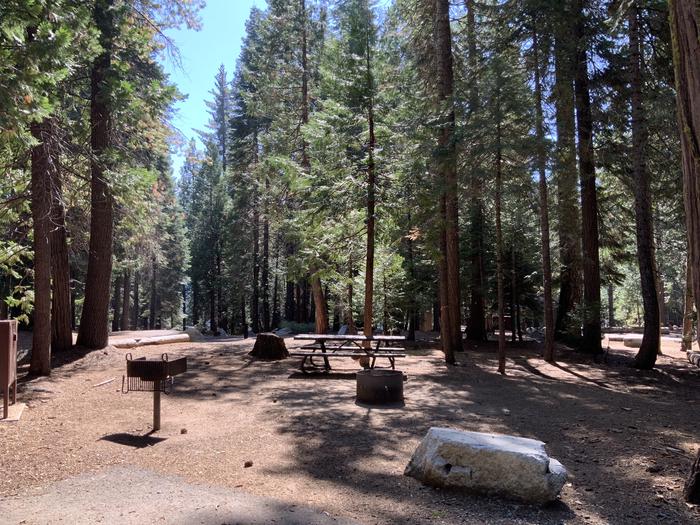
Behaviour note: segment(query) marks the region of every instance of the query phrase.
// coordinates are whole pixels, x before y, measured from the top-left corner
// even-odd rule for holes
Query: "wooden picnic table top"
[[[352,341],[405,341],[405,336],[374,335],[369,337],[361,334],[355,334],[357,335],[349,334],[342,335],[334,334],[299,334],[293,337],[297,340],[312,340],[316,341],[327,340]]]

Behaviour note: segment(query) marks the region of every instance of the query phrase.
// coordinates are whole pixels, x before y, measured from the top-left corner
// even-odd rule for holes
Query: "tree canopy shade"
[[[211,333],[265,331],[284,326],[297,330],[325,332],[347,324],[350,331],[438,332],[446,363],[468,358],[464,340],[483,345],[492,331],[499,344],[499,371],[506,372],[508,343],[531,334],[544,341],[544,358],[555,360],[555,342],[599,356],[603,329],[617,325],[644,325],[644,340],[634,364],[641,369],[655,366],[661,325],[679,325],[687,318],[685,261],[688,244],[691,271],[700,259],[692,242],[697,200],[692,194],[694,90],[677,83],[696,79],[693,38],[680,36],[690,12],[683,2],[497,1],[397,0],[385,4],[366,0],[269,0],[265,9],[252,8],[237,62],[219,66],[206,105],[210,120],[197,139],[180,143],[168,120],[180,95],[161,69],[159,58],[173,49],[164,31],[182,24],[196,29],[199,1],[9,0],[0,5],[0,198],[0,261],[2,313],[30,323],[35,335],[32,372],[49,373],[50,352],[71,347],[74,328],[80,345],[91,349],[107,345],[109,330],[179,326],[183,319]],[[175,180],[168,157],[178,146],[186,159]],[[682,172],[685,177],[686,207],[681,206]],[[672,111],[678,93],[680,129]]]

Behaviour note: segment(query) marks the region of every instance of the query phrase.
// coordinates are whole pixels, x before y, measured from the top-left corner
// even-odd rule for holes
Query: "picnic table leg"
[[[328,358],[326,355],[325,341],[321,340],[321,351],[323,355],[325,370],[329,372],[331,368],[329,362]]]

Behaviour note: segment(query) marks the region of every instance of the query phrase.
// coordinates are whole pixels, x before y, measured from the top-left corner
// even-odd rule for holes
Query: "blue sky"
[[[214,77],[220,64],[224,63],[230,79],[239,55],[241,43],[245,33],[245,24],[252,6],[256,6],[263,9],[267,6],[265,0],[207,0],[207,4],[200,14],[202,25],[201,31],[183,29],[167,32],[168,36],[174,41],[180,51],[182,68],[178,68],[171,59],[164,59],[163,64],[172,81],[188,98],[176,105],[177,111],[172,123],[188,139],[192,137],[197,138],[196,129],[205,129],[208,117],[205,101],[210,98],[209,91],[214,83]],[[177,154],[172,157],[174,174],[178,178],[183,159]]]

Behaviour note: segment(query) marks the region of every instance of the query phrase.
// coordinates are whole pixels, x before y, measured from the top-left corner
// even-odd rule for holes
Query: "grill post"
[[[156,380],[155,382],[153,394],[153,430],[155,431],[160,430],[161,421],[161,403],[160,380]]]

